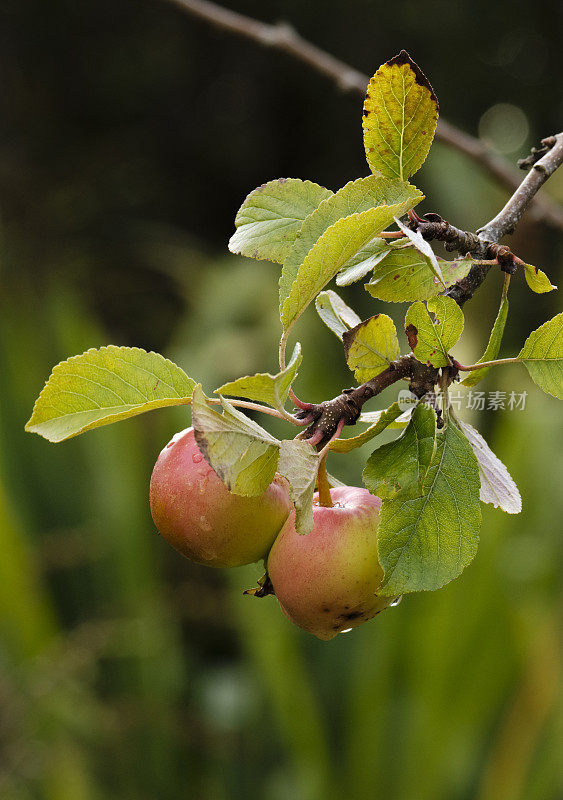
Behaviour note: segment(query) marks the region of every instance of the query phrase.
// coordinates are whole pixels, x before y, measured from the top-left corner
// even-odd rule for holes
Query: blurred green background
[[[322,643],[289,625],[271,597],[260,601],[240,595],[261,574],[259,565],[226,573],[190,564],[156,535],[147,505],[151,465],[172,433],[190,424],[187,410],[164,410],[54,446],[22,432],[33,402],[55,362],[108,342],[155,349],[176,360],[209,391],[227,379],[276,367],[278,266],[229,256],[226,247],[235,212],[252,187],[277,176],[311,178],[333,189],[366,172],[361,135],[361,102],[285,56],[221,34],[159,0],[4,0],[0,8],[1,95],[0,132],[1,231],[0,290],[0,797],[5,800],[233,800],[250,796],[298,800],[361,798],[404,800],[557,800],[563,796],[562,600],[563,436],[560,405],[534,387],[524,370],[512,366],[489,376],[486,388],[529,393],[525,410],[461,414],[478,425],[519,484],[525,507],[519,518],[486,507],[478,557],[457,581],[436,593],[413,596],[353,633]],[[550,1],[532,16],[528,3],[438,0],[270,2],[233,0],[229,6],[269,21],[288,19],[304,35],[369,74],[404,46],[433,82],[444,116],[472,134],[480,133],[512,161],[557,127],[561,114],[561,5]],[[463,157],[437,144],[416,181],[429,197],[422,206],[472,230],[495,214],[507,195]],[[295,390],[306,399],[321,401],[352,383],[337,342],[310,311],[298,327],[306,359]],[[557,293],[535,297],[518,274],[511,285],[511,312],[502,355],[517,353],[528,332],[562,309]],[[563,238],[527,216],[512,241],[515,252],[561,282]],[[462,360],[479,358],[498,304],[501,277],[492,275],[467,310],[467,331],[456,352]],[[345,458],[335,455],[328,468],[344,481],[359,482],[363,450]],[[358,285],[344,294],[365,315],[375,307]],[[543,192],[563,201],[563,175],[555,175]],[[391,389],[371,407],[382,407],[394,398]],[[405,307],[384,308],[399,320]]]

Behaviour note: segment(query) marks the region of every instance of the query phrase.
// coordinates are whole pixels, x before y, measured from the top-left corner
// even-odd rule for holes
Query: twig
[[[486,241],[497,242],[505,235],[513,232],[523,213],[528,207],[536,194],[541,187],[563,162],[563,132],[550,137],[552,144],[545,154],[534,164],[525,178],[499,214],[478,232],[481,239]]]
[[[404,379],[410,380],[409,389],[420,398],[432,390],[438,378],[438,370],[416,360],[412,354],[403,356],[389,365],[384,371],[360,386],[344,390],[338,397],[312,406],[309,412],[313,418],[313,422],[304,435],[311,444],[315,436],[314,443],[324,445],[345,425],[354,425],[359,418],[363,405],[369,400],[397,381]],[[319,432],[322,436],[319,440]]]
[[[510,357],[507,358],[481,362],[471,365],[462,365],[458,362],[454,360],[454,367],[461,371],[471,371],[480,369],[484,367],[491,367],[499,365],[518,363],[521,363],[521,359],[517,357]]]
[[[249,39],[260,44],[289,54],[334,81],[341,90],[364,94],[369,80],[368,76],[356,70],[303,38],[288,23],[269,24],[223,7],[209,0],[168,0],[180,9],[230,33]],[[481,140],[468,134],[441,118],[438,123],[436,138],[465,155],[496,178],[498,182],[510,191],[514,191],[520,183],[518,174],[507,161],[496,153]],[[535,197],[532,202],[536,218],[556,228],[563,229],[563,209],[556,203],[547,198]]]
[[[464,255],[469,254],[480,260],[471,269],[466,277],[455,284],[445,293],[461,306],[471,298],[476,290],[482,283],[492,266],[483,261],[492,260],[508,273],[513,273],[522,260],[513,254],[507,246],[497,244],[504,235],[512,232],[535,195],[548,178],[563,164],[563,132],[542,140],[551,143],[551,147],[534,165],[502,210],[476,234],[461,230],[434,213],[427,214],[422,217],[411,211],[409,215],[411,228],[420,232],[424,239],[428,241],[435,239],[444,241],[447,251],[456,250]]]
[[[548,137],[541,140],[541,145],[539,148],[533,147],[531,149],[531,153],[526,157],[518,160],[517,165],[520,170],[528,170],[541,158],[546,154],[551,147],[555,144],[554,137]]]
[[[279,411],[273,408],[248,401],[233,399],[229,398],[229,403],[234,406],[256,411],[274,416],[281,419],[287,419]],[[214,398],[208,398],[208,402],[215,405],[220,405],[222,400]],[[299,424],[288,414],[287,420]]]
[[[291,25],[282,22],[272,25],[223,7],[208,0],[169,0],[181,9],[228,32],[254,41],[261,45],[282,51],[304,62],[317,71],[332,79],[343,91],[355,91],[365,93],[369,78],[301,37]]]

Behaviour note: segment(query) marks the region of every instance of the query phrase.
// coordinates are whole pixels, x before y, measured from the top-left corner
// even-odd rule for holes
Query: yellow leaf
[[[363,113],[364,142],[367,160],[371,170],[384,176],[406,180],[420,168],[426,158],[435,133],[438,116],[438,101],[430,84],[421,70],[403,49],[399,54],[381,66],[371,80],[367,90]]]

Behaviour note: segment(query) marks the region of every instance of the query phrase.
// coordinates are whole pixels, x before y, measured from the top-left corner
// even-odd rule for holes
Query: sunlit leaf
[[[399,54],[380,67],[369,83],[364,104],[363,116],[364,142],[367,160],[372,172],[406,180],[418,170],[426,158],[434,136],[438,115],[438,101],[429,82],[420,69],[403,49]]]
[[[415,302],[407,311],[405,319],[405,332],[416,359],[429,363],[436,367],[448,366],[448,352],[457,342],[463,329],[464,320],[462,311],[455,301],[451,297],[439,296],[428,300],[426,306],[420,301]],[[434,320],[430,315],[431,311],[434,315]]]
[[[207,461],[230,491],[236,494],[247,496],[254,496],[262,494],[273,480],[277,468],[279,453],[279,442],[255,422],[241,413],[225,400],[222,400],[223,414],[219,413],[210,406],[199,384],[193,389],[192,406],[192,417],[195,437],[199,448]]]
[[[436,434],[436,449],[425,480],[422,496],[414,499],[385,500],[382,505],[378,535],[379,558],[385,572],[383,591],[388,596],[423,590],[435,590],[457,577],[472,560],[477,550],[481,517],[479,497],[480,481],[477,460],[469,442],[452,422]]]
[[[382,371],[393,361],[400,357],[400,351],[395,326],[391,318],[383,313],[362,322],[343,334],[343,340],[347,364],[354,373],[356,380],[363,382],[369,380]]]
[[[435,273],[428,258],[414,247],[389,250],[375,268],[371,279],[364,287],[372,297],[386,301],[397,302],[421,300],[429,299],[443,291],[443,285]],[[438,260],[445,285],[449,287],[467,275],[475,262],[471,259],[460,259],[453,261]]]
[[[522,501],[517,487],[506,467],[491,450],[486,442],[477,430],[467,423],[458,420],[457,423],[473,449],[478,462],[480,481],[480,497],[481,501],[500,508],[510,514],[518,514],[522,509]]]
[[[434,322],[435,328],[446,350],[448,350],[456,344],[463,330],[464,324],[464,318],[463,313],[460,307],[452,298],[445,296],[439,296],[429,299],[426,303],[427,308],[435,317]]]
[[[181,368],[159,354],[136,348],[110,346],[91,350],[62,362],[55,367],[35,404],[32,415],[26,426],[27,431],[36,433],[53,442],[59,442],[84,432],[158,408],[189,403],[195,383]]]
[[[531,333],[518,356],[525,365],[535,383],[545,392],[563,400],[563,311]]]
[[[526,281],[531,290],[536,293],[546,293],[558,288],[556,287],[558,286],[552,285],[547,275],[541,270],[529,264],[524,264],[525,276]]]
[[[332,331],[341,339],[343,334],[360,323],[361,319],[342,299],[337,293],[331,290],[327,290],[319,294],[315,301],[315,306],[320,318],[327,326]]]
[[[415,187],[407,183],[378,176],[371,175],[348,183],[335,194],[322,202],[316,210],[311,213],[304,222],[284,262],[280,280],[280,315],[302,264],[313,247],[327,230],[342,218],[361,213],[380,206],[399,206],[397,216],[403,214],[423,199],[423,194]],[[371,240],[391,222],[391,217],[383,226],[373,231]],[[366,242],[349,255],[340,266],[344,266]]]
[[[281,312],[281,320],[286,333],[316,296],[355,253],[390,223],[396,214],[397,205],[391,206],[382,205],[341,219],[328,228],[309,252],[299,270]]]
[[[235,220],[236,231],[230,239],[229,248],[231,252],[253,258],[283,263],[304,220],[324,200],[332,195],[331,191],[312,182],[291,178],[281,178],[264,184],[250,193],[237,213]]]
[[[421,496],[424,482],[434,453],[436,441],[436,414],[430,406],[420,403],[414,409],[410,422],[401,436],[397,439],[381,446],[372,453],[367,462],[363,472],[363,483],[370,492],[384,499],[410,499]]]
[[[297,342],[290,361],[285,369],[275,375],[267,373],[259,373],[253,376],[243,377],[223,385],[214,391],[218,394],[244,398],[255,401],[264,402],[278,409],[283,408],[291,386],[297,375],[302,360],[301,347]]]

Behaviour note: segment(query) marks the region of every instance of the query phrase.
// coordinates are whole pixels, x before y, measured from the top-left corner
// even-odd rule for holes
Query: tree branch
[[[508,273],[514,272],[518,263],[523,263],[506,246],[498,244],[499,238],[512,231],[538,190],[563,162],[563,133],[542,140],[549,143],[549,150],[534,163],[530,172],[501,211],[477,233],[467,232],[460,229],[433,213],[420,217],[413,211],[409,212],[409,227],[420,232],[426,241],[437,239],[445,242],[448,250],[456,250],[464,255],[468,253],[483,261],[474,265],[467,276],[448,289],[446,294],[461,306],[472,297],[495,263]],[[337,397],[317,405],[305,404],[306,408],[297,414],[297,418],[311,419],[312,423],[304,435],[316,438],[311,441],[322,446],[333,435],[338,423],[344,420],[345,425],[354,425],[360,415],[363,404],[397,381],[407,378],[411,392],[420,398],[434,389],[439,377],[439,371],[428,364],[421,363],[411,354],[391,363],[388,368],[369,381],[356,388],[346,390]],[[453,360],[447,378],[450,383],[457,375],[458,369],[464,369]]]
[[[269,24],[225,8],[209,0],[168,0],[182,10],[223,30],[288,54],[329,78],[343,91],[352,91],[364,94],[369,80],[368,76],[356,70],[303,38],[288,23]],[[444,119],[439,119],[436,138],[469,158],[492,175],[501,185],[513,192],[520,184],[517,171],[512,169],[510,164],[479,139],[464,132]],[[535,197],[532,202],[536,218],[552,226],[563,230],[563,209],[556,203],[547,198]]]
[[[357,422],[364,404],[389,386],[400,380],[409,380],[409,389],[419,398],[432,391],[439,377],[438,370],[415,359],[414,354],[406,355],[391,363],[384,371],[360,386],[344,390],[339,396],[316,405],[308,404],[309,408],[298,413],[295,417],[310,417],[313,422],[302,437],[316,438],[311,442],[321,447],[330,440],[339,424],[352,425]]]
[[[507,246],[497,244],[503,236],[512,232],[537,192],[545,182],[563,163],[563,132],[542,140],[546,153],[535,162],[530,171],[501,211],[476,234],[459,229],[436,214],[430,213],[421,218],[414,212],[410,212],[410,227],[420,232],[424,239],[428,241],[435,239],[445,242],[446,250],[457,251],[464,255],[469,254],[480,260],[490,260],[499,265],[504,272],[513,273],[521,260],[515,256]],[[477,288],[481,285],[492,266],[491,264],[476,264],[471,269],[467,276],[449,288],[446,294],[451,297],[461,306],[472,297]]]
[[[549,149],[533,166],[526,177],[504,207],[493,220],[492,220],[478,232],[481,239],[486,241],[497,242],[505,235],[513,232],[522,215],[529,205],[540,188],[563,162],[563,132],[542,140],[542,144],[550,143]]]

